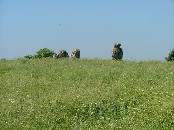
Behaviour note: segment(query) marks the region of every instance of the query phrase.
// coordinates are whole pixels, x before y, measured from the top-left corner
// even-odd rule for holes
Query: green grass
[[[100,129],[109,130],[174,130],[174,62],[146,61],[142,62],[126,61],[121,61],[103,60],[95,59],[91,60],[83,59],[63,59],[59,60],[51,59],[36,59],[32,60],[22,59],[16,60],[0,60],[0,128],[3,130],[24,130],[28,129],[35,130],[56,130],[54,129],[63,130],[86,130],[84,129],[96,130]]]

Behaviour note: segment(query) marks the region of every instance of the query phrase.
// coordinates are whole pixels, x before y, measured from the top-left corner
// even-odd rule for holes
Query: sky
[[[74,48],[79,48],[81,52],[81,57],[91,59],[96,58],[107,59],[111,59],[111,52],[115,42],[120,42],[124,53],[123,58],[125,60],[164,60],[164,59],[174,47],[174,0],[0,0],[0,59],[4,58],[11,59],[20,58],[26,55],[34,55],[39,50],[43,48],[47,48],[57,53],[59,50],[64,49],[70,54]]]

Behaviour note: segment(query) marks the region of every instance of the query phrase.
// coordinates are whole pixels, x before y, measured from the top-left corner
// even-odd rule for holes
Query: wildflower
[[[9,99],[10,102],[13,103],[16,101],[13,99]]]

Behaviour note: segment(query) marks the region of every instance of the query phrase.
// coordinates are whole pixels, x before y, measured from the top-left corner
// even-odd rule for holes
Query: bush
[[[24,57],[24,58],[31,59],[34,57],[31,55],[27,55],[25,56]]]
[[[40,49],[37,53],[36,57],[41,58],[52,57],[54,53],[54,52],[47,48],[42,48],[44,49]]]
[[[53,55],[54,53],[55,55],[54,51],[51,51],[51,50],[47,48],[42,48],[44,49],[39,49],[41,50],[37,51],[35,55],[28,55],[24,56],[24,58],[31,59],[43,58],[52,57]]]
[[[171,50],[168,56],[168,57],[165,58],[167,62],[168,61],[174,61],[174,48],[172,51]]]

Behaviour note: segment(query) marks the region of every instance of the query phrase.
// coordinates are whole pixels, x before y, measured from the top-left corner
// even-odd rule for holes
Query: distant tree
[[[32,56],[34,55],[27,55],[25,56],[24,57],[24,58],[31,59],[35,58]]]
[[[171,50],[168,56],[169,57],[165,57],[166,61],[174,61],[174,49],[172,50]]]
[[[52,57],[55,53],[49,49],[47,48],[42,48],[44,49],[39,49],[41,50],[37,51],[37,54],[33,57],[37,58],[41,58]]]
[[[44,58],[51,57],[55,54],[53,50],[52,52],[51,50],[47,48],[42,48],[44,49],[39,49],[41,50],[37,51],[35,55],[28,55],[24,56],[24,58],[31,59]]]

